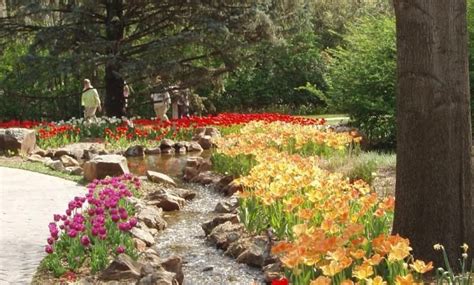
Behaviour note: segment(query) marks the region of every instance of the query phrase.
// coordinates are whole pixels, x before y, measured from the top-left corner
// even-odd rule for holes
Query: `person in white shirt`
[[[166,113],[168,110],[171,103],[170,94],[166,91],[159,93],[152,93],[151,96],[151,100],[152,98],[155,113],[158,119],[162,121],[169,121],[168,117],[167,117]]]

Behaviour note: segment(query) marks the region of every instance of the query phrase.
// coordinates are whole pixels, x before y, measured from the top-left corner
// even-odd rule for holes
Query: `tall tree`
[[[474,247],[474,190],[471,186],[471,168],[470,151],[472,142],[471,133],[467,41],[466,0],[433,1],[425,0],[395,0],[397,39],[398,74],[397,111],[397,161],[395,218],[393,232],[398,233],[410,239],[416,257],[435,261],[438,266],[443,265],[441,253],[433,251],[433,245],[437,243],[443,244],[453,265],[461,254],[460,247],[464,242]]]
[[[104,78],[106,92],[105,105],[107,114],[118,116],[123,114],[124,99],[122,94],[123,80],[131,83],[148,79],[147,84],[154,84],[152,79],[158,76],[162,77],[162,88],[179,81],[184,88],[205,82],[213,81],[221,75],[236,68],[241,61],[249,56],[245,49],[258,42],[272,37],[272,24],[267,14],[271,1],[262,0],[256,1],[245,0],[237,1],[226,0],[212,1],[167,0],[163,1],[141,0],[132,1],[118,0],[103,0],[99,1],[81,0],[63,0],[52,3],[48,1],[38,1],[33,4],[17,4],[10,9],[8,17],[0,18],[0,38],[7,40],[22,33],[34,34],[34,39],[29,56],[48,58],[52,61],[59,59],[72,70],[91,65],[95,74],[105,73]]]

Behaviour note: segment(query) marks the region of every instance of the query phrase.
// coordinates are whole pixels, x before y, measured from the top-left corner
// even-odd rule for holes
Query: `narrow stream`
[[[174,255],[182,256],[183,260],[184,285],[216,285],[225,284],[240,285],[263,284],[262,274],[261,270],[250,267],[244,264],[239,264],[232,258],[223,255],[223,251],[216,248],[206,242],[204,233],[201,227],[202,223],[218,215],[212,211],[218,202],[230,199],[215,192],[210,188],[195,184],[183,183],[179,187],[192,190],[197,193],[196,197],[191,201],[180,211],[166,212],[164,216],[168,223],[168,227],[158,235],[155,248],[162,258]],[[131,172],[143,176],[147,170],[155,170],[171,176],[178,182],[187,157],[196,155],[168,156],[147,156],[143,158],[132,158],[128,160]],[[204,152],[200,156],[209,157],[210,153]]]

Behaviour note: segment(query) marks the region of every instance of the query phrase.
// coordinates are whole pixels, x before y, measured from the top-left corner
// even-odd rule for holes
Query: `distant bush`
[[[395,93],[396,69],[395,22],[392,16],[371,16],[364,18],[348,27],[348,33],[344,36],[344,44],[330,51],[332,58],[329,65],[327,77],[330,89],[327,93],[328,103],[343,112],[347,112],[351,117],[353,124],[361,129],[367,136],[372,145],[394,146],[395,140]]]
[[[254,52],[259,55],[256,61],[246,65],[228,76],[224,83],[224,88],[220,92],[210,95],[209,99],[218,111],[244,112],[262,110],[274,112],[278,108],[286,113],[313,113],[326,105],[318,97],[307,91],[296,88],[310,82],[325,91],[327,87],[323,77],[325,70],[325,63],[321,57],[321,50],[318,45],[316,36],[310,30],[295,35],[283,42],[275,45],[262,45]]]

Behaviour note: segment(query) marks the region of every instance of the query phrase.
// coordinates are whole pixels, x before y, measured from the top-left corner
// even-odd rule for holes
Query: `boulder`
[[[38,147],[37,146],[33,152],[33,154],[35,154],[43,157],[46,156],[47,156],[47,151],[44,150]]]
[[[68,155],[62,155],[60,158],[60,160],[63,164],[65,167],[74,166],[78,166],[80,165],[78,161],[70,156]]]
[[[185,200],[182,198],[172,195],[168,193],[163,193],[161,194],[157,192],[153,193],[148,196],[148,205],[154,205],[163,209],[163,211],[169,211],[180,210],[185,204]]]
[[[28,161],[33,162],[41,162],[41,163],[45,161],[45,158],[37,154],[33,154],[28,157],[27,158]]]
[[[174,145],[174,147],[178,152],[178,149],[183,148],[183,147],[187,149],[187,147],[188,147],[190,143],[186,141],[178,141],[180,142],[176,142]]]
[[[69,150],[68,150],[64,148],[59,148],[61,149],[54,150],[53,155],[54,158],[59,159],[63,156],[69,154]]]
[[[186,159],[186,163],[185,166],[187,167],[191,167],[196,168],[200,165],[203,160],[203,158],[201,157],[189,157]]]
[[[225,250],[225,255],[230,256],[234,258],[236,258],[240,255],[250,247],[252,243],[252,238],[250,237],[243,237],[230,244],[226,251]]]
[[[69,174],[74,175],[83,175],[83,169],[79,166],[68,166],[70,167],[65,167],[65,169],[64,171]]]
[[[195,198],[197,193],[191,190],[180,188],[171,188],[173,189],[168,189],[168,192],[172,194],[173,195],[177,196],[186,200],[191,200]]]
[[[131,229],[130,232],[134,237],[141,240],[145,242],[147,246],[151,246],[155,244],[156,242],[151,234],[145,229],[135,227]]]
[[[209,171],[212,170],[212,164],[210,160],[202,160],[199,165],[198,168],[199,172]]]
[[[8,129],[0,129],[0,151],[12,151],[16,153],[28,154],[35,150],[36,144],[36,134],[34,130],[22,128],[10,128]]]
[[[202,152],[203,150],[203,149],[199,143],[195,141],[191,141],[189,144],[188,148],[187,149],[188,152]]]
[[[142,265],[134,260],[126,254],[121,254],[116,257],[108,267],[101,272],[99,279],[107,281],[114,280],[120,280],[139,279]]]
[[[161,153],[161,149],[159,147],[155,147],[153,148],[146,148],[144,152],[145,152],[146,155],[156,155]]]
[[[194,167],[185,167],[183,171],[184,171],[183,179],[186,181],[190,181],[198,175],[199,173],[198,169]]]
[[[262,269],[264,272],[264,277],[266,282],[270,284],[274,280],[279,280],[283,277],[284,277],[282,265],[280,262],[276,262],[271,264],[265,265]]]
[[[218,129],[214,127],[206,127],[205,130],[204,134],[212,137],[220,137],[221,135]]]
[[[240,254],[236,259],[237,262],[260,268],[262,268],[264,265],[267,253],[267,243],[265,237],[261,236],[253,238],[253,240],[249,247]]]
[[[226,250],[232,242],[234,242],[240,238],[243,234],[243,229],[244,231],[243,225],[239,224],[235,224],[230,221],[228,221],[215,227],[209,235],[208,240],[212,243],[216,245],[216,247],[221,249]]]
[[[173,140],[169,139],[163,139],[160,144],[160,149],[164,149],[173,148],[175,144],[175,142]]]
[[[197,127],[199,128],[195,128],[194,131],[193,135],[193,139],[194,141],[196,137],[199,137],[205,135],[206,131],[206,128],[204,127]]]
[[[212,137],[208,135],[201,136],[198,140],[199,145],[205,150],[212,148],[213,144],[212,139]]]
[[[236,193],[237,192],[239,192],[243,191],[243,186],[237,182],[236,181],[232,181],[231,183],[223,188],[221,192],[228,196],[230,196]]]
[[[138,212],[137,218],[141,221],[146,224],[147,227],[162,230],[167,227],[167,222],[163,219],[162,214],[162,210],[163,209],[152,206],[147,206]]]
[[[172,178],[165,174],[159,172],[147,170],[147,176],[150,181],[157,183],[170,184],[168,185],[176,186],[176,184],[174,180]]]
[[[177,256],[171,256],[166,260],[161,263],[161,266],[167,271],[175,273],[175,279],[179,282],[177,283],[182,284],[184,279],[184,276],[182,268],[183,262],[181,257]]]
[[[166,149],[161,149],[161,154],[170,155],[175,154],[176,150],[173,148],[164,148]]]
[[[84,165],[84,177],[87,181],[91,181],[94,179],[102,179],[108,176],[118,176],[129,172],[126,158],[124,156],[116,155],[99,155],[88,161]]]
[[[144,147],[141,145],[134,145],[136,146],[131,146],[125,151],[124,156],[129,157],[137,157],[144,156]]]
[[[58,160],[46,160],[45,163],[45,165],[52,169],[56,171],[61,171],[65,170],[64,166],[62,162]]]
[[[230,175],[228,175],[223,177],[216,183],[215,188],[220,192],[228,185],[234,180],[234,176]]]
[[[207,236],[208,235],[212,232],[213,229],[219,225],[224,223],[229,222],[233,224],[237,224],[239,223],[239,219],[237,214],[225,214],[216,217],[202,224],[201,226]]]
[[[148,264],[150,264],[153,268],[158,269],[162,269],[161,264],[162,260],[160,259],[158,254],[155,250],[151,248],[147,248],[144,253],[140,256],[140,260],[145,263]]]
[[[184,147],[175,148],[175,152],[179,154],[186,154],[187,150],[187,148],[183,146]]]
[[[238,207],[238,203],[234,203],[227,201],[219,201],[215,207],[214,211],[218,213],[230,213],[234,212],[237,208]]]
[[[154,272],[145,276],[141,278],[137,284],[138,285],[179,285],[178,281],[175,278],[176,273],[168,272],[163,269]]]
[[[191,182],[199,183],[205,185],[217,183],[222,177],[222,176],[210,171],[206,171],[204,172],[200,172],[198,175],[191,179]]]
[[[138,252],[144,252],[147,248],[147,247],[146,243],[142,240],[137,238],[133,238],[135,248],[136,248]]]

